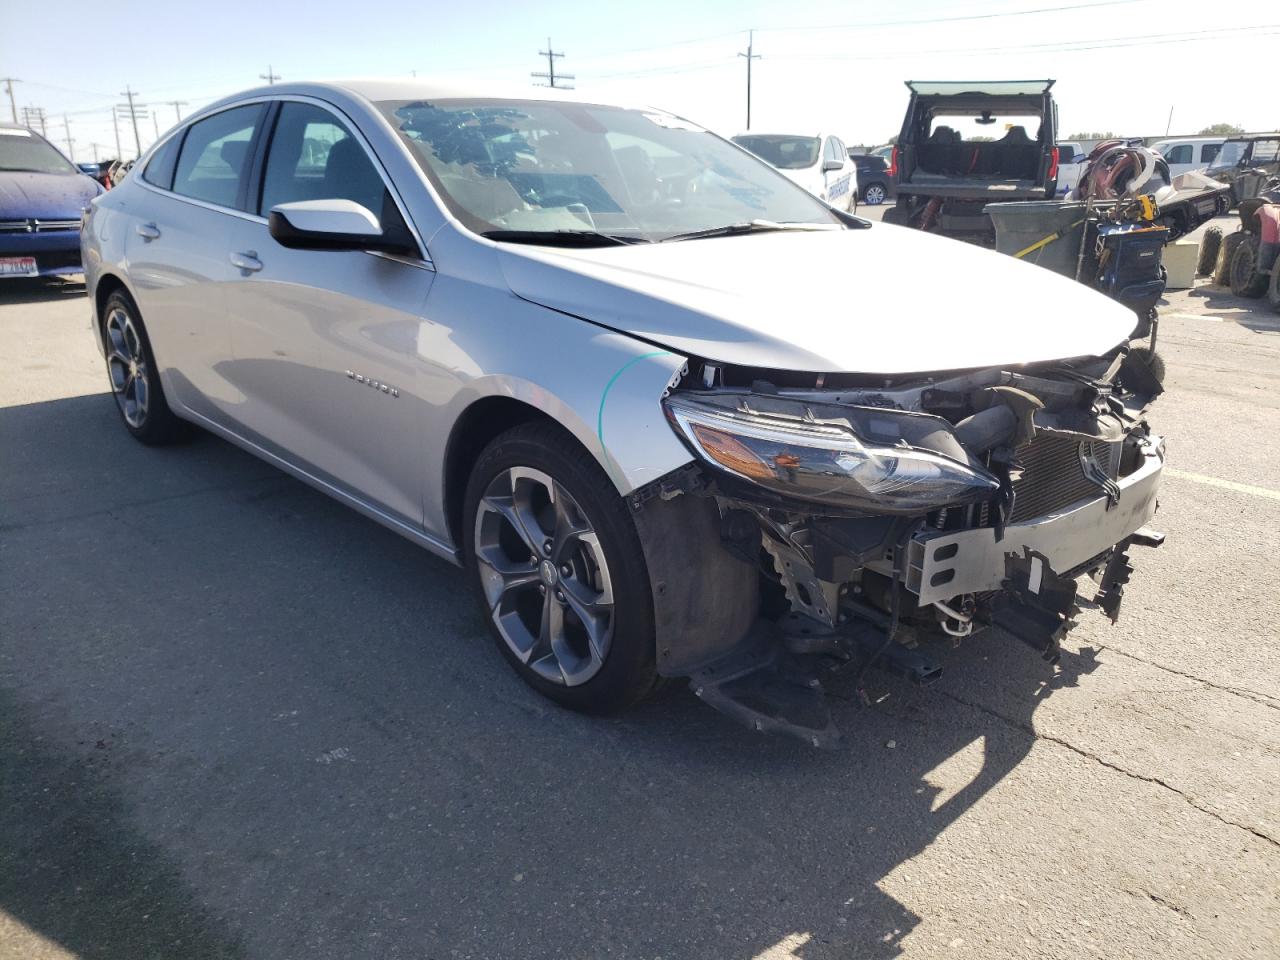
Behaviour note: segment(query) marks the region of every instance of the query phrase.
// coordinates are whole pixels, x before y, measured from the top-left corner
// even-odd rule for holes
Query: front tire
[[[1229,286],[1232,262],[1234,255],[1239,246],[1248,239],[1248,234],[1241,229],[1233,233],[1225,235],[1222,239],[1218,256],[1213,275],[1213,284],[1220,286]]]
[[[641,543],[628,509],[606,474],[576,441],[553,423],[519,425],[496,438],[480,455],[469,481],[465,499],[464,546],[466,561],[488,625],[500,651],[520,677],[541,694],[570,709],[591,714],[615,713],[630,707],[652,692],[657,682],[652,598]]]
[[[887,198],[887,192],[883,184],[877,183],[872,183],[863,188],[862,195],[862,201],[870,206],[877,206],[883,204]]]
[[[177,442],[187,434],[187,424],[175,416],[168,406],[147,332],[135,303],[125,291],[119,290],[110,295],[103,312],[102,334],[109,380],[118,411],[126,428],[134,438],[147,445],[161,446]]]

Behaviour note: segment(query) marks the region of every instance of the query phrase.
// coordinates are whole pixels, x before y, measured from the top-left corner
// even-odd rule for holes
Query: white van
[[[856,167],[840,138],[827,134],[801,135],[791,134],[761,133],[752,131],[734,136],[733,141],[777,169],[786,177],[832,206],[849,212],[856,208],[858,189]]]
[[[1164,157],[1169,166],[1171,178],[1193,171],[1203,170],[1217,155],[1226,139],[1225,137],[1189,137],[1184,138],[1160,140],[1151,145],[1151,149]]]

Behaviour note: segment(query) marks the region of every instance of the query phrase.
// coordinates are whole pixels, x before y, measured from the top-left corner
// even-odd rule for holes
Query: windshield
[[[1209,170],[1222,169],[1235,167],[1239,162],[1248,144],[1248,141],[1240,141],[1228,140],[1223,145],[1220,151],[1207,168]]]
[[[637,241],[657,241],[684,234],[760,220],[836,225],[842,222],[820,202],[764,164],[700,127],[661,112],[552,101],[480,100],[441,100],[433,101],[384,101],[377,105],[408,144],[453,215],[475,233],[578,234],[588,232]]]
[[[801,169],[813,166],[817,162],[820,146],[819,138],[811,137],[776,135],[740,135],[733,138],[735,142],[778,169]]]
[[[0,128],[0,171],[51,173],[57,174],[78,172],[73,165],[45,141],[27,130],[19,128]]]

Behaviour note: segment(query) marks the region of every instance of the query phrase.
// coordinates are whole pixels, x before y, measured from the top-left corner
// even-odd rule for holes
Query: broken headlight
[[[783,497],[839,507],[843,509],[882,514],[917,514],[948,505],[980,501],[994,494],[1000,482],[987,472],[903,442],[886,445],[860,438],[852,429],[828,422],[779,416],[700,403],[696,399],[676,394],[663,401],[668,418],[696,455],[710,466]]]

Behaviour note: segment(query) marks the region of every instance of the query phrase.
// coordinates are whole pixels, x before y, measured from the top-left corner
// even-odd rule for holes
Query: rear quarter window
[[[171,138],[156,151],[150,159],[142,173],[143,180],[155,186],[168,190],[172,188],[175,170],[182,138],[182,133]]]

